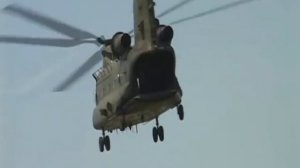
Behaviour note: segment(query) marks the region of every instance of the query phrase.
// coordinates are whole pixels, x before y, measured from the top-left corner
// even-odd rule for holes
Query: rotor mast
[[[133,6],[134,14],[134,27],[135,41],[135,45],[138,45],[137,48],[151,49],[153,46],[155,39],[155,31],[156,27],[155,20],[155,15],[154,8],[155,4],[153,0],[134,0]]]

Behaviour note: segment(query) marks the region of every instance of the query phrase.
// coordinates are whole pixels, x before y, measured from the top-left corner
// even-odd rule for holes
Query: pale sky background
[[[123,167],[140,168],[167,167],[178,168],[182,167],[209,168],[300,168],[300,24],[300,0],[258,0],[251,3],[181,24],[174,27],[175,32],[174,45],[177,55],[177,74],[184,92],[183,101],[186,116],[183,122],[179,121],[176,110],[171,110],[160,117],[160,123],[165,128],[165,142],[155,144],[152,139],[152,128],[156,122],[139,125],[139,134],[130,131],[110,134],[112,148],[110,152],[99,153],[98,140],[100,133],[92,128],[92,114],[94,103],[95,82],[91,75],[94,69],[66,92],[54,93],[50,91],[99,48],[91,45],[83,45],[72,48],[57,48],[0,44],[0,168],[68,168]],[[0,9],[13,2],[36,10],[75,26],[109,38],[117,31],[128,31],[132,29],[132,0],[92,0],[88,1],[76,0],[0,0]],[[52,31],[0,12],[0,35],[19,35],[37,37],[65,37]],[[162,24],[231,2],[233,0],[195,0],[195,1],[162,19]],[[157,13],[180,1],[178,0],[159,0],[157,4]]]

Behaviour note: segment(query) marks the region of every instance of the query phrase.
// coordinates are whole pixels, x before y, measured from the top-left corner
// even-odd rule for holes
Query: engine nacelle
[[[168,44],[170,44],[173,38],[174,32],[171,26],[161,25],[157,28],[156,34],[157,38],[157,39],[159,43]]]
[[[113,36],[111,46],[112,44],[112,50],[114,54],[118,56],[123,54],[124,52],[130,48],[131,44],[131,39],[130,35],[126,33],[119,32],[117,33]]]

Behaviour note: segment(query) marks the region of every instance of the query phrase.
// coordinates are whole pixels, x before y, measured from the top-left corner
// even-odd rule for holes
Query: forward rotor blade
[[[182,7],[190,2],[195,1],[193,0],[184,0],[176,4],[168,9],[164,11],[158,15],[157,14],[157,18],[160,18],[178,9],[181,7]]]
[[[54,89],[54,91],[59,92],[59,91],[63,91],[67,89],[73,84],[81,77],[86,73],[94,66],[102,60],[101,50],[99,51],[98,51],[94,54],[84,63],[73,73],[62,83]]]
[[[171,22],[170,25],[174,25],[191,20],[201,17],[211,14],[215,13],[232,8],[240,5],[248,3],[253,1],[255,0],[241,0],[239,1],[238,1],[227,4],[221,6],[207,11],[203,12],[187,17]]]
[[[97,38],[97,36],[91,33],[79,29],[57,20],[51,18],[34,11],[25,8],[17,5],[9,5],[3,9],[5,12],[19,16],[36,23],[42,25],[55,31],[76,39],[78,39]]]
[[[71,47],[86,43],[93,43],[97,45],[98,45],[97,41],[95,40],[83,40],[69,39],[65,39],[47,38],[40,38],[24,37],[6,36],[0,36],[0,43],[10,43],[17,44],[36,45],[45,46],[64,47]]]

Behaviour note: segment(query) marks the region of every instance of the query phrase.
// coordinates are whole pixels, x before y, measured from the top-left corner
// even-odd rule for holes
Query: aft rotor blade
[[[190,2],[195,1],[193,0],[184,0],[176,4],[164,11],[158,15],[157,14],[156,18],[160,18],[180,8],[181,7],[182,7]],[[132,34],[134,31],[133,29],[129,31],[128,34]]]
[[[25,37],[7,36],[0,36],[0,43],[10,43],[17,44],[36,45],[45,46],[64,47],[71,47],[86,43],[93,43],[97,45],[98,45],[97,41],[95,40],[85,40],[67,39],[49,38],[39,38]]]
[[[97,36],[93,34],[86,31],[82,30],[79,29],[57,20],[51,18],[47,16],[40,14],[39,13],[25,8],[14,4],[15,5],[10,5],[4,8],[3,10],[8,13],[16,15],[24,18],[28,20],[44,26],[51,29],[55,31],[76,39],[78,39],[97,38]]]
[[[241,0],[239,1],[238,1],[226,4],[216,8],[203,12],[187,17],[171,22],[170,25],[174,25],[177,24],[191,20],[201,17],[211,14],[215,13],[232,8],[240,5],[248,3],[253,1],[255,0]]]
[[[182,7],[190,2],[195,1],[193,0],[184,0],[174,5],[168,9],[164,11],[155,17],[160,18],[178,9],[181,7]]]
[[[101,51],[98,51],[94,54],[84,63],[73,73],[62,83],[54,89],[54,91],[59,92],[59,91],[63,91],[67,89],[73,84],[81,77],[86,73],[94,66],[102,60],[102,58]]]

